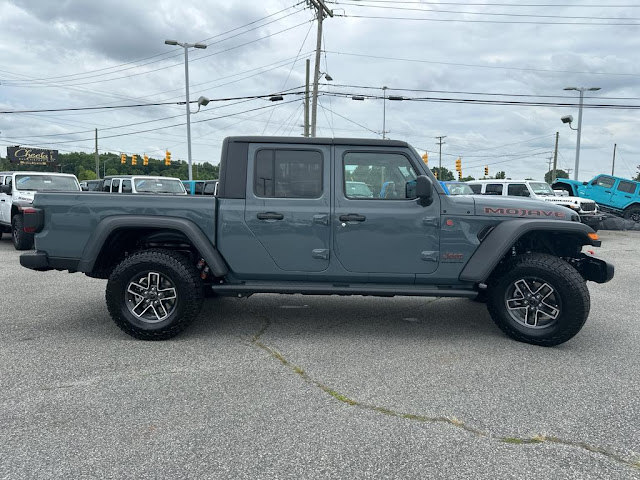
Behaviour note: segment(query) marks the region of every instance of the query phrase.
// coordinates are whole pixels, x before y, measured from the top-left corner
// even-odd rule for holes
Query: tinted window
[[[264,149],[257,152],[255,159],[254,178],[254,191],[257,196],[279,198],[319,198],[322,194],[323,183],[322,179],[323,171],[323,162],[322,155],[317,151]]]
[[[614,185],[615,181],[615,179],[611,177],[602,176],[597,179],[595,184],[602,187],[606,188],[610,188]]]
[[[501,184],[487,184],[486,187],[485,191],[485,195],[502,195],[503,189],[503,185]]]
[[[205,184],[203,192],[204,195],[215,195],[215,190],[217,182],[211,182]]]
[[[481,192],[481,187],[483,187],[479,184],[473,184],[469,185],[474,194],[480,194]]]
[[[203,182],[197,182],[195,185],[194,194],[198,195],[202,195],[203,193],[203,189],[204,185]]]
[[[111,187],[111,191],[114,192],[119,192],[120,183],[120,179],[113,179],[112,182]]]
[[[180,180],[176,179],[161,177],[149,177],[151,178],[134,177],[133,180],[135,187],[137,193],[156,193],[179,194],[184,194],[186,191],[184,186]]]
[[[406,199],[406,183],[415,181],[417,175],[408,158],[401,154],[389,153],[352,152],[344,155],[344,189],[346,198],[357,199],[369,198],[376,199]]]
[[[511,196],[530,196],[530,194],[525,184],[509,184],[508,187],[508,192],[507,194]]]
[[[627,193],[633,194],[635,192],[636,184],[632,182],[626,181],[621,180],[617,188],[617,190]]]
[[[126,180],[122,180],[122,193],[132,193],[132,191],[131,180],[125,179]]]

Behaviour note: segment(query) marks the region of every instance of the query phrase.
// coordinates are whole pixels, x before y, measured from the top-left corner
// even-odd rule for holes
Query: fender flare
[[[504,256],[518,239],[528,233],[536,231],[566,234],[571,234],[579,238],[583,245],[600,246],[601,242],[590,238],[588,233],[595,233],[592,228],[584,224],[576,222],[559,220],[517,219],[503,221],[495,226],[484,238],[459,275],[459,280],[477,283],[484,283]]]
[[[229,270],[222,256],[200,228],[190,220],[174,217],[159,217],[135,215],[116,215],[105,218],[97,224],[87,242],[78,266],[78,270],[84,272],[91,272],[100,253],[108,237],[115,231],[121,229],[151,228],[156,229],[170,229],[179,231],[189,239],[205,260],[214,274],[220,277],[225,276]]]

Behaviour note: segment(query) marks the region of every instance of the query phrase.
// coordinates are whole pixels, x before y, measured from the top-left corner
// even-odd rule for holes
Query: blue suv
[[[592,199],[603,209],[632,220],[636,222],[640,222],[640,182],[618,177],[607,175],[600,175],[588,182],[581,182],[573,180],[563,179],[557,179],[553,186],[554,189],[564,190],[568,191],[572,195]]]

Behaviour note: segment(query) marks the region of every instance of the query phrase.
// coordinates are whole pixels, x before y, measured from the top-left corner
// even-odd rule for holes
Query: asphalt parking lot
[[[555,348],[534,347],[507,339],[492,322],[484,306],[464,299],[324,297],[257,295],[248,299],[207,299],[200,318],[181,336],[169,342],[139,342],[122,333],[109,318],[104,299],[105,281],[59,272],[35,273],[19,266],[18,256],[6,234],[0,242],[0,478],[526,478],[640,478],[640,287],[640,232],[600,232],[604,246],[595,253],[616,265],[616,278],[604,286],[590,283],[591,315],[582,331],[572,340]]]

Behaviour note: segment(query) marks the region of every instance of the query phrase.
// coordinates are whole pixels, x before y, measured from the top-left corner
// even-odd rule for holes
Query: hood
[[[505,217],[534,218],[540,219],[571,220],[575,220],[580,218],[568,208],[554,203],[517,197],[483,195],[475,197],[475,212],[476,216]]]
[[[560,204],[571,204],[575,205],[595,203],[595,201],[591,199],[584,198],[572,196],[548,196],[543,199],[548,202]]]

